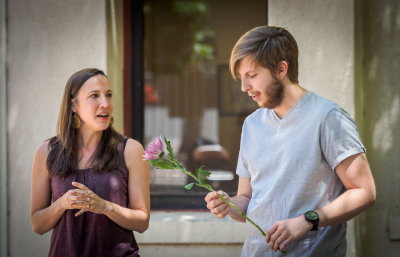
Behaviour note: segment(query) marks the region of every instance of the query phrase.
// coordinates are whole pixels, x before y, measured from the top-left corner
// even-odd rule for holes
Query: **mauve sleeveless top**
[[[98,214],[91,212],[86,212],[76,218],[74,214],[80,210],[66,210],[53,230],[48,257],[98,257],[139,257],[139,249],[132,231],[124,229],[106,216],[102,214]],[[125,162],[124,153],[127,138],[124,138],[119,147],[120,159],[119,166],[109,172],[99,173],[95,172],[91,169],[81,169],[65,178],[53,176],[51,178],[52,201],[54,201],[71,189],[77,189],[70,183],[74,181],[84,184],[101,198],[119,205],[123,207],[128,207],[128,169]]]

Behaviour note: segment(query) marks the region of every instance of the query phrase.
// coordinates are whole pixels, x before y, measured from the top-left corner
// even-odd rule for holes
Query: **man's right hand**
[[[213,214],[218,218],[224,218],[229,213],[230,209],[229,205],[225,203],[222,199],[219,198],[217,194],[218,194],[230,202],[230,198],[228,194],[222,191],[215,192],[215,191],[207,194],[205,198],[206,204],[207,202],[207,207],[210,211]]]

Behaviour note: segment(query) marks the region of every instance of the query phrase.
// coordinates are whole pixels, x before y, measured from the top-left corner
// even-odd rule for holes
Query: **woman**
[[[148,165],[143,161],[143,148],[140,143],[119,134],[112,127],[112,116],[113,110],[112,93],[108,79],[100,69],[84,69],[73,74],[68,81],[65,88],[58,119],[57,135],[40,145],[35,153],[32,170],[31,219],[33,230],[40,235],[53,229],[50,247],[49,256],[139,256],[138,249],[132,230],[142,233],[148,228],[150,212]]]

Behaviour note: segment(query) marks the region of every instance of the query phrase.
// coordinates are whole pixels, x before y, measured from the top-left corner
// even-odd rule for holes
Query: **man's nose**
[[[242,92],[247,92],[251,87],[247,81],[246,79],[242,79],[241,82],[241,88]]]

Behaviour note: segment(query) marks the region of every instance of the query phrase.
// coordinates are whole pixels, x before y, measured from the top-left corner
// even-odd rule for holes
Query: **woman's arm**
[[[127,142],[124,155],[129,172],[128,184],[129,202],[129,208],[125,208],[113,203],[110,203],[110,208],[106,211],[105,215],[124,228],[142,233],[148,228],[150,215],[150,197],[149,174],[148,164],[143,159],[144,150],[140,143],[131,139],[130,138]]]
[[[37,149],[35,153],[32,167],[31,190],[31,222],[33,231],[39,234],[44,234],[53,228],[61,217],[65,210],[61,206],[60,201],[57,201],[51,204],[51,195],[50,180],[46,166],[46,162],[48,154],[48,142],[43,142]]]

